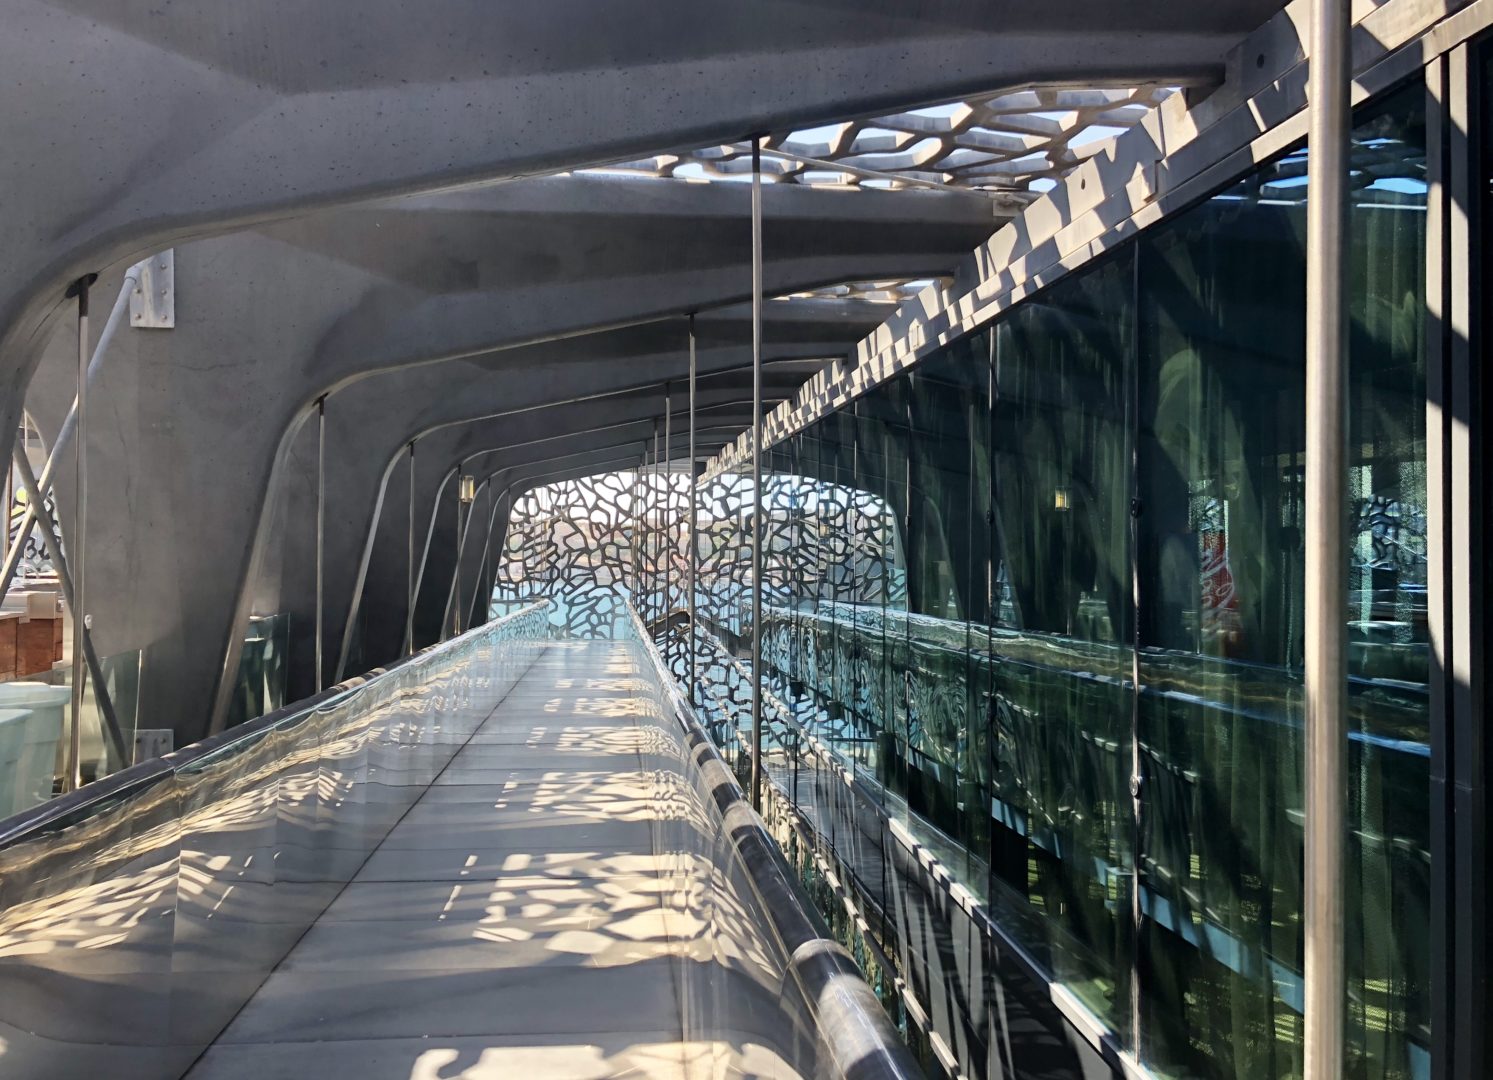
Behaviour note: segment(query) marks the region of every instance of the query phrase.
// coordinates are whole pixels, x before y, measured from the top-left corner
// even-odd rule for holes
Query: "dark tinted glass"
[[[1305,257],[1305,151],[1289,155],[1154,233],[1140,244],[1140,417],[1138,445],[1141,684],[1139,730],[1145,786],[1140,865],[1142,1058],[1162,1073],[1244,1079],[1293,1075],[1301,1066],[1302,733]],[[1350,1076],[1416,1076],[1425,1065],[1429,871],[1423,313],[1425,183],[1421,93],[1410,90],[1356,126],[1350,236],[1350,594],[1350,847],[1347,871]]]

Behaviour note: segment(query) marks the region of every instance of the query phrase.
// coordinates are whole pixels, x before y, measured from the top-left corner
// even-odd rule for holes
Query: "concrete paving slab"
[[[457,822],[421,820],[401,823],[383,841],[380,851],[456,849],[487,852],[515,850],[531,851],[538,845],[559,850],[590,850],[635,853],[652,853],[651,829],[647,821],[605,820],[579,822],[547,810],[539,810],[498,820]]]
[[[640,1080],[681,1080],[685,1076],[683,1050],[674,1033],[664,1031],[570,1036],[513,1035],[446,1038],[393,1038],[265,1045],[220,1045],[212,1048],[192,1075],[192,1080],[307,1080],[409,1080],[413,1077],[439,1077],[443,1080],[510,1080],[541,1077],[550,1080],[598,1080],[623,1076]]]
[[[373,854],[354,881],[455,881],[492,877],[500,875],[593,878],[666,872],[669,868],[663,857],[652,853],[615,853],[591,850],[545,852],[519,851],[409,850],[381,849]]]
[[[274,973],[219,1039],[223,1043],[364,1039],[409,1036],[441,1037],[499,1033],[585,1033],[680,1029],[681,1015],[675,988],[672,958],[658,958],[612,968],[554,967],[520,967],[497,971],[406,970],[370,976],[367,970],[318,972],[283,970]]]
[[[486,722],[453,726],[434,743],[386,744],[370,752],[365,776],[387,784],[353,784],[348,795],[367,803],[366,821],[355,833],[378,846],[190,1073],[190,1080],[362,1080],[560,1078],[791,1075],[774,1055],[747,1039],[685,1043],[680,985],[713,978],[711,965],[692,967],[711,926],[680,906],[690,900],[680,881],[692,856],[669,850],[666,842],[689,817],[678,778],[669,781],[678,746],[649,712],[630,647],[607,643],[552,645]]]
[[[519,876],[456,882],[370,882],[350,884],[321,917],[320,924],[348,921],[405,921],[462,923],[534,915],[540,911],[587,915],[594,909],[630,913],[659,907],[674,890],[669,879],[654,875],[592,879]]]

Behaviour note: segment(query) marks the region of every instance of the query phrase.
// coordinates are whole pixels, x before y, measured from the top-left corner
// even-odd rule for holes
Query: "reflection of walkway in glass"
[[[759,1074],[789,1075],[773,1055],[743,1040],[727,1045],[684,1041],[679,965],[715,947],[677,878],[682,859],[665,848],[663,819],[688,820],[681,778],[667,771],[678,741],[649,713],[633,650],[614,642],[552,644],[393,831],[192,1071],[193,1080],[243,1080],[291,1076],[372,1080],[494,1080],[512,1077],[680,1077],[729,1065]],[[716,910],[712,922],[731,922],[732,910]]]

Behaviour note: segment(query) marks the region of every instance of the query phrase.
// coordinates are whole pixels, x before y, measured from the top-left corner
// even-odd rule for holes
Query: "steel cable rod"
[[[93,379],[128,307],[131,290],[139,281],[138,263],[128,271],[88,365],[88,380]],[[78,401],[76,395],[50,450],[38,480],[38,488],[44,492],[50,490],[54,473],[77,427]],[[0,570],[0,596],[7,594],[13,581],[26,546],[26,538],[37,517],[34,507],[29,504],[23,514],[14,542],[9,545],[4,566]]]

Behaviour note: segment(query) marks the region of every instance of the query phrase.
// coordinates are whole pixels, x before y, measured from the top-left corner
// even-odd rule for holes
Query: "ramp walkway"
[[[919,1071],[845,951],[828,939],[735,783],[678,697],[639,625],[622,641],[550,641],[542,609],[494,622],[405,663],[171,757],[109,778],[109,791],[82,792],[0,826],[0,1071],[9,1076],[189,1077],[193,1080],[494,1080],[498,1078],[916,1076]]]

